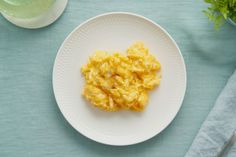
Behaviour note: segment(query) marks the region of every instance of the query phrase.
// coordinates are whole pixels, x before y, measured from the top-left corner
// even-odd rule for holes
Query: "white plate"
[[[117,13],[109,13],[97,16],[88,20],[76,28],[65,40],[60,48],[56,58],[53,73],[53,86],[56,99],[59,107],[62,113],[69,123],[78,131],[85,136],[98,142],[111,145],[126,145],[135,144],[147,140],[161,132],[173,120],[180,108],[183,100],[186,88],[186,71],[184,61],[180,51],[178,47],[174,41],[166,31],[154,22],[144,17],[135,14],[119,12]],[[87,62],[89,55],[93,54],[95,50],[106,50],[111,51],[120,50],[124,51],[129,45],[138,40],[144,42],[152,54],[156,55],[160,61],[162,66],[162,80],[160,86],[150,93],[150,98],[149,103],[144,111],[139,113],[130,111],[106,112],[92,106],[81,96],[82,89],[84,84],[84,80],[80,72],[80,67]]]

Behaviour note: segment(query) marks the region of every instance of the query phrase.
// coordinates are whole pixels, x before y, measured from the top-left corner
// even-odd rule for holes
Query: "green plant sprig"
[[[225,20],[227,20],[229,18],[236,22],[236,0],[204,0],[205,2],[210,4],[210,5],[207,10],[202,11],[204,12],[204,13],[214,24],[215,29],[217,30],[224,24]]]

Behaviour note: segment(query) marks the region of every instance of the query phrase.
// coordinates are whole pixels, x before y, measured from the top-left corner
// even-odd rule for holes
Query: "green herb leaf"
[[[213,22],[214,24],[215,29],[217,29],[217,30],[223,25],[224,21],[223,19],[227,20],[228,18],[232,18],[230,19],[235,20],[236,18],[236,0],[203,0],[207,3],[211,5],[207,8],[208,9],[203,11],[205,15],[209,18],[209,20]]]

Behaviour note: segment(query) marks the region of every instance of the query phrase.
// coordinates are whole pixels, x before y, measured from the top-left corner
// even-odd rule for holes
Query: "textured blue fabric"
[[[235,71],[217,100],[215,105],[205,121],[204,122],[191,147],[185,157],[215,157],[221,150],[226,142],[228,141],[232,134],[236,129],[236,71]],[[233,145],[229,152],[228,157],[235,157],[236,155],[236,145]]]
[[[22,29],[11,24],[0,16],[0,157],[25,157],[29,156],[40,157],[48,156],[53,157],[70,157],[75,156],[98,157],[108,157],[112,156],[117,157],[125,156],[134,157],[151,157],[155,156],[164,157],[183,157],[186,153],[199,129],[214,104],[217,97],[236,67],[236,28],[227,24],[217,33],[211,24],[201,11],[208,6],[202,1],[184,0],[179,1],[175,0],[74,0],[70,0],[67,8],[63,15],[57,22],[50,26],[42,29],[32,30]],[[73,129],[64,119],[58,108],[54,98],[52,87],[52,73],[53,63],[58,49],[65,38],[73,29],[86,19],[102,13],[112,11],[125,11],[137,13],[147,17],[158,23],[167,30],[176,41],[181,50],[187,66],[188,84],[186,95],[182,108],[173,122],[161,133],[148,141],[135,145],[124,147],[116,147],[103,145],[90,140],[86,138]]]

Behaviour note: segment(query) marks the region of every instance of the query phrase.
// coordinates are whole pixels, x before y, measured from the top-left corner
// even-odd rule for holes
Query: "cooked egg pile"
[[[96,51],[94,55],[90,57],[90,58],[87,64],[83,65],[81,69],[86,81],[83,92],[83,96],[95,106],[108,111],[116,111],[122,109],[128,109],[132,110],[139,111],[143,110],[147,104],[148,100],[148,91],[152,89],[160,83],[160,75],[157,75],[157,72],[160,71],[160,64],[154,56],[150,54],[148,49],[144,45],[142,42],[136,42],[127,49],[126,54],[115,52],[117,53],[111,54],[104,51]]]

